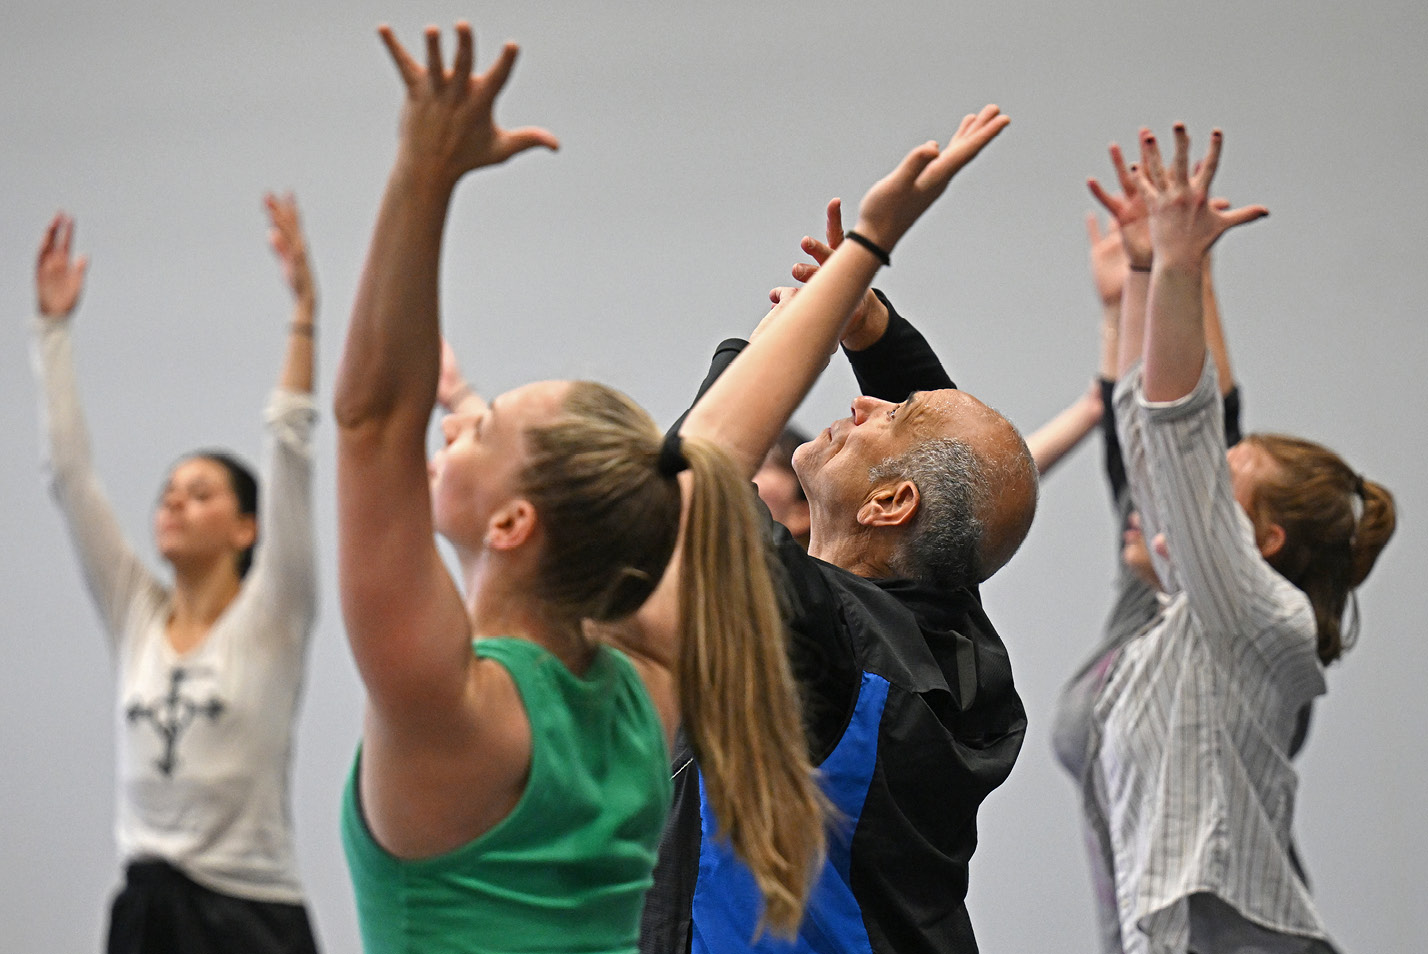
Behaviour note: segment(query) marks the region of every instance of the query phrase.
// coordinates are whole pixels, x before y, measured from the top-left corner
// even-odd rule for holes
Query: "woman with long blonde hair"
[[[681,723],[699,754],[727,841],[748,864],[765,902],[764,928],[792,935],[823,858],[824,801],[813,778],[749,479],[815,376],[874,269],[845,256],[787,308],[791,327],[819,328],[816,336],[790,331],[787,383],[766,416],[730,425],[750,439],[727,440],[713,406],[691,416],[685,439],[664,439],[648,416],[620,393],[590,382],[539,381],[446,417],[447,447],[426,463],[423,436],[437,395],[440,360],[437,267],[445,218],[455,184],[466,172],[557,141],[541,128],[501,129],[491,111],[517,54],[509,43],[489,71],[473,76],[473,39],[463,22],[450,69],[443,64],[438,30],[427,28],[425,68],[384,27],[381,33],[407,89],[397,156],[381,205],[337,383],[340,579],[344,619],[369,699],[363,741],[344,804],[344,836],[368,950],[632,951],[669,797],[667,743]],[[916,181],[937,152],[923,146],[878,193],[885,241],[894,241],[936,197],[960,163],[946,162]],[[463,586],[448,575],[433,541],[433,529],[454,545]]]

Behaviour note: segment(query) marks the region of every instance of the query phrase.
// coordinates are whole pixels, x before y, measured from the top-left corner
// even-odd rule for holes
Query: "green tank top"
[[[413,861],[397,859],[375,842],[364,820],[358,798],[356,760],[345,788],[342,817],[343,841],[354,886],[364,947],[368,954],[523,954],[540,952],[634,954],[643,899],[650,885],[660,833],[672,796],[667,748],[660,720],[632,663],[620,651],[601,646],[584,676],[576,676],[551,653],[530,641],[502,638],[473,642],[475,655],[497,661],[510,672],[528,714],[532,735],[531,767],[526,789],[509,815],[477,839],[444,855]]]

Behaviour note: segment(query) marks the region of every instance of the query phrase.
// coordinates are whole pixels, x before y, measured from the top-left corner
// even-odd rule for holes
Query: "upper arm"
[[[1141,408],[1145,465],[1132,468],[1132,491],[1144,514],[1153,510],[1156,532],[1164,533],[1178,585],[1185,593],[1190,608],[1212,639],[1255,640],[1283,630],[1276,625],[1286,610],[1278,596],[1286,584],[1259,553],[1250,521],[1235,498],[1226,457],[1221,413],[1213,363],[1207,362],[1198,385],[1185,399]],[[1280,646],[1259,646],[1265,656],[1278,655]],[[1137,487],[1137,474],[1146,486]]]
[[[435,546],[424,455],[424,431],[389,417],[338,429],[338,562],[342,612],[352,650],[376,716],[385,721],[425,721],[460,711],[466,699],[472,662],[470,621],[459,593]]]
[[[92,465],[88,433],[79,400],[68,327],[48,321],[37,329],[33,358],[40,389],[40,425],[42,440],[42,460],[51,492],[62,513],[81,564],[83,575],[113,644],[121,640],[127,616],[134,600],[143,592],[160,586],[129,544]]]

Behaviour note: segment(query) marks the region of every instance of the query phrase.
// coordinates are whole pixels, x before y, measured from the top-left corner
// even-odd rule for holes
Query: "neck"
[[[892,568],[892,545],[886,534],[876,534],[869,528],[858,525],[851,529],[820,528],[815,525],[811,530],[808,551],[810,555],[862,577],[873,579],[886,578],[898,575]]]
[[[466,594],[466,605],[475,637],[515,637],[533,642],[548,650],[573,671],[580,672],[590,663],[596,645],[585,637],[580,621],[561,619],[531,595],[528,584],[513,573],[509,561],[490,551],[460,555]]]
[[[239,593],[243,584],[231,562],[226,559],[205,567],[189,567],[175,566],[175,579],[173,591],[173,621],[183,624],[197,624],[205,627],[211,626]]]

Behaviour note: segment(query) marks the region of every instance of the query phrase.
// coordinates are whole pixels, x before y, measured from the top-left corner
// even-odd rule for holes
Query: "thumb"
[[[541,147],[554,151],[559,150],[559,141],[551,132],[539,127],[523,127],[508,132],[504,135],[500,153],[503,159],[532,148]]]

